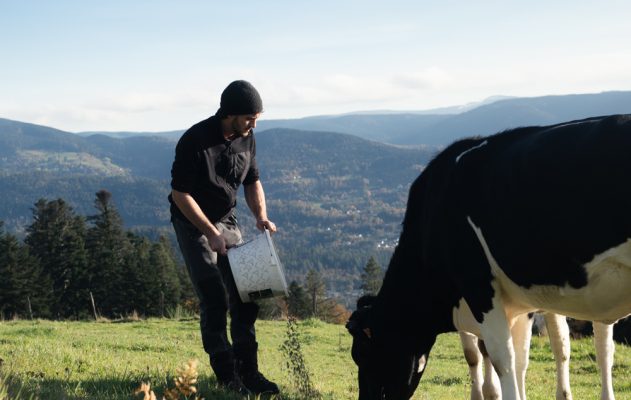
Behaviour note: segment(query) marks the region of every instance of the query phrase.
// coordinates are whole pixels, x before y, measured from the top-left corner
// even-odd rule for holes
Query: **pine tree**
[[[155,289],[158,291],[160,303],[157,315],[164,316],[167,310],[175,308],[179,301],[181,296],[181,290],[178,273],[178,267],[170,246],[166,238],[161,236],[158,242],[152,245],[150,253],[150,264],[152,269],[159,279],[158,285]]]
[[[295,281],[292,281],[289,286],[288,290],[289,294],[287,299],[289,315],[301,319],[309,317],[311,315],[311,311],[310,300],[308,295],[305,291],[303,287]]]
[[[126,301],[123,307],[124,313],[128,314],[136,311],[142,315],[149,316],[156,315],[159,301],[156,295],[156,289],[159,283],[159,277],[152,268],[150,255],[152,244],[149,239],[127,232],[127,239],[130,245],[130,251],[126,254],[124,262],[124,268],[121,274],[121,284],[119,290]]]
[[[33,223],[27,227],[27,235],[24,242],[29,246],[30,253],[37,257],[43,272],[52,283],[52,295],[50,307],[53,317],[58,318],[74,317],[78,318],[86,316],[90,311],[89,304],[89,295],[87,289],[87,253],[85,246],[86,226],[83,218],[75,215],[71,207],[61,199],[50,201],[40,199],[35,204],[33,211]]]
[[[258,319],[263,320],[278,320],[288,315],[287,298],[283,296],[278,296],[276,297],[268,298],[257,300],[257,303],[259,307]]]
[[[198,299],[188,273],[187,268],[184,264],[180,264],[177,268],[177,273],[180,286],[180,296],[179,303],[183,305],[187,310],[193,313],[199,313],[199,308]]]
[[[361,286],[362,294],[366,295],[369,294],[376,295],[381,287],[383,279],[383,271],[381,267],[377,262],[373,256],[371,256],[364,268],[364,269],[361,275]]]
[[[0,317],[6,319],[21,316],[44,318],[50,315],[48,304],[50,300],[50,293],[51,283],[42,273],[36,258],[29,254],[28,247],[19,243],[16,237],[5,232],[0,220],[0,277]]]
[[[129,282],[124,278],[126,262],[130,258],[131,245],[123,229],[122,220],[117,210],[111,202],[111,193],[106,190],[100,190],[96,195],[95,206],[100,213],[87,219],[95,225],[88,230],[86,245],[89,253],[89,269],[90,273],[89,288],[93,295],[97,308],[102,315],[110,317],[119,317],[126,313],[129,307],[124,287],[129,287]]]
[[[323,278],[319,271],[312,269],[308,271],[306,278],[305,286],[310,302],[310,309],[312,317],[317,317],[319,314],[318,306],[325,295],[326,291],[325,283]]]

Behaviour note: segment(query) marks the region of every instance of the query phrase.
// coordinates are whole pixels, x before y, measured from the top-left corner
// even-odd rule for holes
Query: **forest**
[[[146,317],[171,317],[185,313],[193,315],[198,312],[197,300],[186,271],[170,239],[161,234],[155,240],[126,229],[109,191],[100,189],[95,195],[94,206],[96,211],[93,215],[81,216],[63,199],[37,201],[32,208],[32,222],[27,226],[23,241],[5,230],[0,221],[0,275],[4,276],[0,283],[0,319],[29,318],[70,320],[126,318],[132,315]],[[261,318],[273,318],[288,314],[298,318],[316,317],[326,321],[341,323],[347,319],[348,310],[327,292],[326,278],[318,269],[309,268],[300,281],[292,280],[289,286],[289,296],[261,301]],[[381,268],[372,257],[364,268],[361,286],[363,293],[376,293],[382,278]]]
[[[162,236],[154,241],[123,228],[123,222],[111,199],[111,193],[103,189],[97,193],[94,203],[97,213],[85,217],[77,214],[64,199],[51,200],[39,199],[32,208],[33,218],[22,241],[2,228],[0,232],[0,273],[4,278],[0,284],[0,317],[7,319],[19,317],[61,319],[114,318],[136,313],[149,316],[167,315],[179,305],[192,301],[194,295],[183,270],[178,264],[169,240]]]

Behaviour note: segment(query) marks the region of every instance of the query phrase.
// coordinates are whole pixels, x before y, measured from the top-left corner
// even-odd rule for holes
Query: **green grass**
[[[143,382],[149,382],[159,397],[169,388],[173,387],[172,380],[178,367],[191,359],[199,360],[199,391],[204,398],[223,400],[236,399],[216,389],[216,381],[202,348],[197,319],[175,320],[152,319],[132,322],[86,322],[0,321],[0,381],[0,400],[5,400],[8,389],[10,399],[133,399],[132,392]],[[357,399],[356,368],[350,357],[351,340],[343,326],[327,324],[319,321],[304,321],[298,323],[300,345],[312,384],[325,400]],[[432,352],[425,375],[414,398],[426,400],[469,399],[469,379],[458,336],[454,333],[440,336]],[[261,370],[271,379],[279,383],[285,400],[305,400],[294,386],[280,347],[287,338],[287,323],[283,321],[258,321],[257,325]],[[600,394],[599,376],[591,339],[572,340],[571,383],[575,399],[598,399]],[[530,364],[527,380],[527,391],[530,400],[555,398],[555,367],[547,339],[535,337],[532,342]],[[631,399],[631,348],[617,345],[614,372],[614,387],[618,400]]]

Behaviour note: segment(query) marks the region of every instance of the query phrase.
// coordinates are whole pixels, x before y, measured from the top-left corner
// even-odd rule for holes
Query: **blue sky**
[[[91,130],[161,131],[185,128],[217,111],[221,90],[234,79],[248,79],[259,89],[265,104],[264,119],[288,118],[371,110],[424,110],[479,101],[493,95],[532,96],[631,90],[631,2],[621,0],[575,1],[477,1],[369,0],[267,1],[55,0],[0,0],[0,117],[41,124],[73,132]]]

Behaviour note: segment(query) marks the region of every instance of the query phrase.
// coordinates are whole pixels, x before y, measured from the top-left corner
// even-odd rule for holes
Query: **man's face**
[[[260,113],[256,113],[258,114],[240,115],[232,116],[232,122],[231,124],[232,132],[236,137],[243,136],[247,136],[250,132],[250,131],[256,127],[256,122],[260,115]]]

